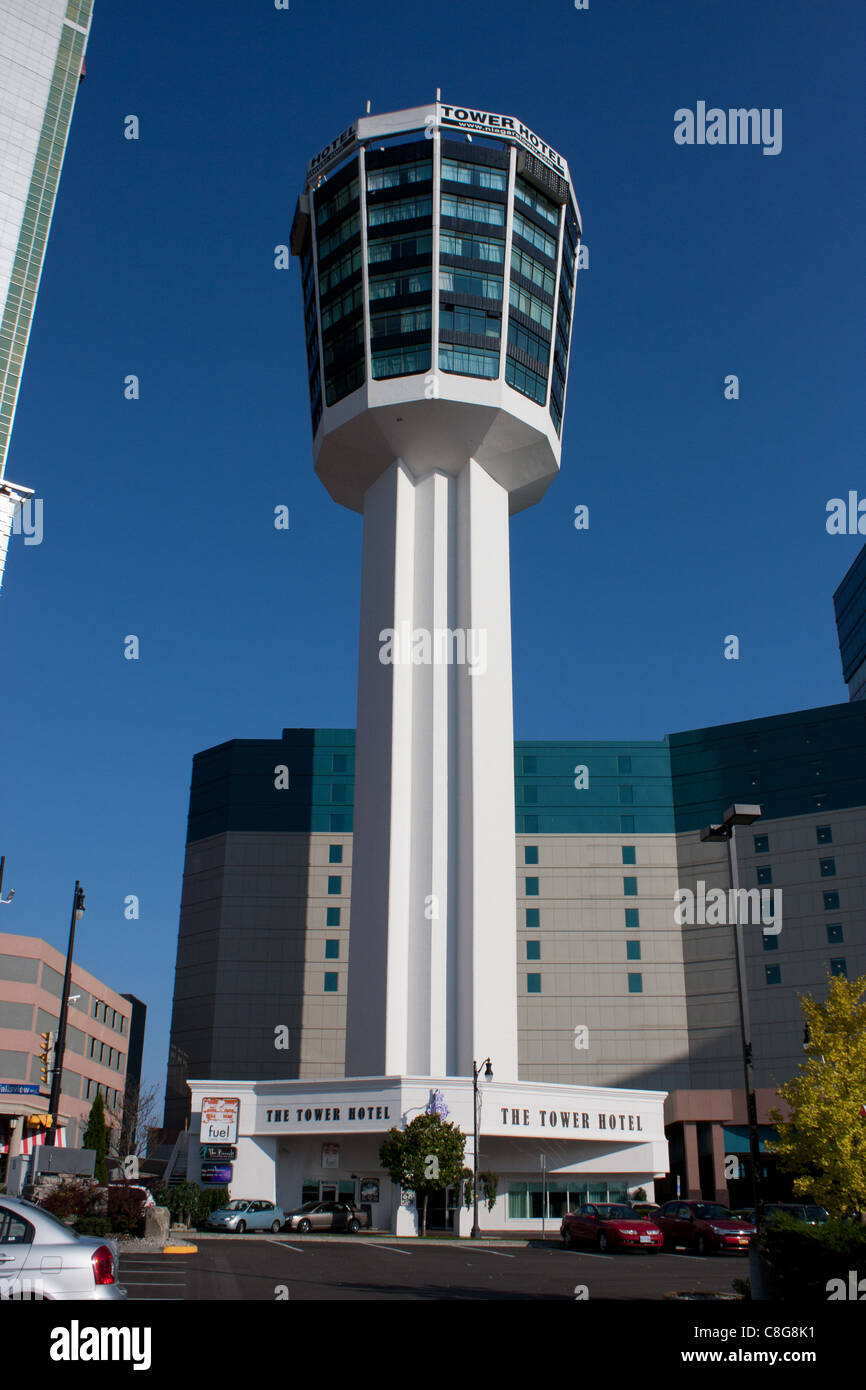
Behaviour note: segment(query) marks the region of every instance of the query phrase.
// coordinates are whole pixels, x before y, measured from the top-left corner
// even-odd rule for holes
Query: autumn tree
[[[810,1197],[836,1215],[866,1211],[866,1120],[862,1113],[866,1104],[866,976],[851,981],[839,975],[830,978],[827,998],[823,1004],[808,994],[799,1000],[806,1024],[805,1061],[798,1066],[798,1074],[778,1089],[791,1111],[786,1120],[777,1109],[770,1112],[779,1136],[766,1150],[777,1157],[781,1168],[793,1175],[793,1189],[798,1198]]]

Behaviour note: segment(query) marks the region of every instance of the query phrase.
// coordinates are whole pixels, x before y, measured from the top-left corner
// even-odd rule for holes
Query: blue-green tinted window
[[[527,960],[540,960],[540,942],[534,941],[526,941],[526,956]]]
[[[840,908],[840,895],[838,890],[823,892],[824,910],[838,911]]]
[[[528,865],[536,865],[539,863],[538,850],[538,846],[530,846],[528,845],[524,847],[524,862]]]
[[[508,175],[506,170],[444,157],[441,162],[441,179],[453,182],[503,191],[507,188]]]
[[[633,961],[637,961],[641,960],[641,944],[639,940],[626,940],[627,956],[627,960]]]
[[[831,975],[836,976],[847,977],[847,968],[845,958],[835,958],[830,960],[830,971]]]
[[[504,264],[504,241],[493,236],[483,236],[443,229],[440,234],[440,249],[442,254],[465,257],[500,264]]]
[[[769,853],[769,835],[756,835],[753,837],[754,843],[754,852],[757,854]]]
[[[762,941],[764,951],[774,951],[778,949],[778,934],[762,933]]]
[[[632,771],[632,761],[630,755],[618,755],[617,762],[617,770],[619,775],[629,775]]]
[[[549,305],[526,289],[512,282],[509,288],[509,304],[530,319],[549,331],[552,326],[552,310]]]
[[[439,355],[439,366],[444,371],[492,379],[498,376],[499,364],[499,351],[474,348],[440,342]]]
[[[502,295],[503,281],[501,276],[469,270],[462,270],[455,267],[442,267],[439,276],[439,287],[441,291],[477,296],[486,299],[501,301]]]
[[[520,364],[509,356],[506,360],[505,379],[508,384],[537,403],[543,404],[546,398],[546,382],[545,378]]]
[[[822,858],[820,861],[820,872],[822,877],[829,877],[836,876],[836,865],[835,858]]]
[[[347,800],[346,793],[347,789],[345,784],[339,783],[333,783],[331,786],[331,803],[343,803]]]
[[[538,790],[537,785],[530,784],[523,787],[523,799],[524,803],[537,803],[538,799]]]
[[[542,194],[532,185],[518,176],[515,183],[514,195],[516,201],[518,200],[532,209],[553,226],[558,228],[560,216],[559,207]]]
[[[444,340],[454,333],[464,333],[490,337],[498,339],[501,331],[501,318],[499,314],[491,313],[485,310],[456,305],[443,305],[440,310],[440,335]]]
[[[638,973],[628,973],[628,990],[629,994],[642,993],[643,991],[642,974]]]
[[[329,816],[329,830],[332,832],[341,832],[345,830],[345,816],[341,813],[331,813]]]
[[[522,759],[522,771],[524,774],[535,775],[537,772],[537,759],[536,755],[524,755]]]
[[[525,896],[539,896],[539,877],[527,877],[525,881]]]
[[[325,944],[325,959],[339,959],[339,940],[335,939],[326,939]]]
[[[540,927],[540,909],[536,908],[525,908],[526,920],[525,924],[527,929],[535,929]]]
[[[326,925],[329,927],[336,927],[340,926],[341,920],[341,909],[338,907],[328,907],[326,910]]]
[[[627,896],[635,896],[638,894],[637,877],[623,877],[623,893]]]
[[[387,276],[372,277],[369,282],[369,295],[371,302],[404,294],[416,294],[431,290],[432,274],[430,268],[418,268]]]
[[[541,993],[541,974],[529,973],[527,976],[527,993]]]
[[[816,826],[816,836],[818,844],[828,844],[832,843],[832,827],[829,825]]]
[[[619,819],[620,823],[619,827],[621,833],[633,833],[635,830],[635,819],[633,815],[620,815]]]
[[[332,772],[342,774],[348,772],[348,754],[336,753],[332,755]]]
[[[379,169],[372,169],[367,172],[367,191],[375,191],[416,182],[432,180],[432,163],[429,158]]]
[[[622,863],[625,865],[632,865],[636,864],[636,848],[633,846],[622,846]]]
[[[552,271],[528,253],[519,249],[515,245],[512,249],[511,262],[512,269],[537,286],[553,297],[555,289],[555,277]]]
[[[343,860],[343,846],[340,844],[333,844],[329,846],[329,863],[334,864],[342,864]]]
[[[404,232],[382,238],[368,238],[368,264],[373,265],[396,261],[414,256],[420,256],[432,251],[432,232],[418,231]]]
[[[514,234],[520,236],[538,250],[539,250],[555,261],[557,249],[557,241],[515,210],[513,222]]]
[[[341,876],[328,876],[328,894],[335,894],[339,895],[341,892]]]
[[[767,965],[765,968],[765,983],[769,985],[781,984],[781,967],[778,965]]]
[[[761,865],[756,869],[757,877],[757,883],[760,885],[768,885],[772,883],[772,867],[769,865]]]
[[[374,379],[380,380],[403,375],[416,374],[429,369],[431,358],[431,350],[428,344],[419,345],[373,353],[371,358],[372,372]]]
[[[432,201],[430,194],[390,202],[368,205],[368,223],[370,227],[405,220],[429,216],[432,212]]]
[[[639,929],[640,925],[639,918],[639,909],[635,908],[625,908],[625,924],[627,929]]]
[[[843,924],[839,923],[833,924],[827,924],[827,939],[829,944],[840,944],[844,942]]]
[[[523,818],[523,833],[538,833],[539,827],[539,819],[537,815],[525,815]]]
[[[443,192],[441,196],[441,212],[443,216],[494,226],[505,226],[505,208],[502,203],[485,201],[449,194]]]
[[[633,786],[630,784],[620,784],[618,790],[619,800],[621,804],[632,804],[634,800]]]
[[[427,306],[415,307],[374,314],[371,318],[371,334],[373,338],[421,332],[431,328],[431,309]]]
[[[335,972],[325,972],[324,977],[324,992],[337,992],[338,986],[338,974]]]

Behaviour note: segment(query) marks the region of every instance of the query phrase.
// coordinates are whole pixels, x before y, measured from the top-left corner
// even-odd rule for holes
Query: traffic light
[[[54,1053],[56,1037],[53,1032],[47,1030],[42,1032],[40,1036],[42,1045],[40,1053],[40,1080],[43,1085],[48,1085],[54,1065]]]

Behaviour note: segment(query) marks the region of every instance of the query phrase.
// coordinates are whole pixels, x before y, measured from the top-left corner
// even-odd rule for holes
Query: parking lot
[[[154,1252],[121,1253],[120,1280],[127,1287],[129,1300],[253,1300],[266,1301],[390,1299],[523,1300],[656,1300],[678,1291],[731,1294],[733,1279],[748,1277],[748,1261],[741,1255],[697,1256],[682,1252],[606,1254],[565,1250],[559,1241],[533,1242],[529,1246],[384,1240],[338,1236],[245,1236],[193,1238],[198,1253],[171,1255]]]

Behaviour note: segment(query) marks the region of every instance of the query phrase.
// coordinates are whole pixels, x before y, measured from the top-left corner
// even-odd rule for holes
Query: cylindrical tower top
[[[366,489],[399,457],[418,478],[434,470],[456,475],[472,457],[507,490],[512,513],[537,501],[557,473],[582,222],[565,160],[518,119],[505,115],[437,103],[358,120],[311,160],[293,222],[291,246],[301,265],[316,472],[336,501],[361,512]]]

